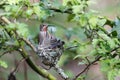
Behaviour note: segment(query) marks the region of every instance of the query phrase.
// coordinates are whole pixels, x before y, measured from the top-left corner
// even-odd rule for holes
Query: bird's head
[[[47,31],[48,25],[46,24],[41,24],[40,27],[40,31]]]

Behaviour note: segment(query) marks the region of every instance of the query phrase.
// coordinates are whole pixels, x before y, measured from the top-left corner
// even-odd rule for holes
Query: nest
[[[41,59],[41,60],[44,65],[52,67],[56,65],[60,58],[62,54],[63,50],[60,48],[51,49],[47,48],[43,48],[42,46],[38,46],[38,54]]]

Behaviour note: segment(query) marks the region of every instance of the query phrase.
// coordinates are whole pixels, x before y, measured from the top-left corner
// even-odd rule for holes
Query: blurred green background
[[[51,17],[50,17],[46,20],[43,22],[45,23],[53,25],[54,26],[50,26],[55,28],[55,32],[53,34],[59,38],[60,39],[64,40],[66,44],[65,43],[65,48],[70,47],[68,46],[73,46],[75,45],[70,45],[70,43],[75,43],[76,40],[79,40],[80,42],[81,43],[85,41],[87,41],[86,37],[83,32],[84,32],[83,29],[79,28],[80,26],[73,22],[69,22],[67,18],[70,15],[63,13],[55,13],[55,15]],[[94,3],[91,5],[89,9],[92,9],[97,11],[98,13],[96,14],[98,14],[109,17],[111,19],[115,19],[116,16],[119,16],[120,18],[120,0],[93,0]],[[76,60],[73,59],[77,53],[78,55],[80,51],[75,51],[76,48],[74,48],[72,49],[64,52],[58,64],[62,67],[69,76],[72,77],[85,67],[82,65],[78,65],[79,60],[78,59]],[[3,56],[1,59],[2,60],[6,61],[8,65],[9,65],[7,69],[0,68],[0,80],[7,80],[7,77],[10,71],[8,70],[12,70],[16,64],[21,58],[15,51],[14,53],[10,55],[8,54]],[[38,75],[24,62],[23,64],[22,62],[20,67],[19,65],[19,69],[17,75],[17,79],[20,80],[45,80],[45,79]],[[88,73],[87,79],[85,80],[106,80],[106,79],[100,71],[99,65],[92,65]],[[31,35],[30,38],[33,38],[37,36],[39,32],[39,26],[41,23],[37,20],[31,20],[25,21],[27,20],[20,19],[21,22],[25,22],[29,25],[28,28],[30,32]],[[30,51],[29,52],[31,56],[32,54],[33,58],[33,59],[37,65],[42,65],[38,56]],[[52,0],[54,4],[53,5],[57,7],[61,6],[62,0]],[[62,78],[60,78],[59,74],[58,74],[52,69],[51,68],[50,72],[58,77],[58,80],[62,80]],[[84,55],[88,52],[90,51],[90,47],[88,48],[87,48],[85,52],[81,52],[80,54]],[[28,79],[26,79],[24,78],[27,76]],[[37,40],[35,40],[36,42],[37,44]],[[24,71],[28,72],[27,73],[27,74],[25,72]],[[25,76],[25,73],[27,75]],[[27,70],[26,68],[27,66]]]

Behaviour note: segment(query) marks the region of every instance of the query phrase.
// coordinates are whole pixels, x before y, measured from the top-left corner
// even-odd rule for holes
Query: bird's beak
[[[48,25],[44,25],[43,27],[43,31],[47,31]]]

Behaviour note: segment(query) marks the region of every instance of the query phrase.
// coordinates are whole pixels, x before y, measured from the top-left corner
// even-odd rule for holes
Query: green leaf
[[[28,9],[26,12],[27,17],[29,17],[33,14],[33,10],[32,9]]]
[[[119,39],[120,39],[120,19],[117,18],[115,21],[115,25],[113,26],[112,31],[116,31]]]
[[[94,4],[96,4],[96,1],[87,1],[86,3],[89,5]]]
[[[45,18],[49,16],[48,14],[50,13],[42,7],[38,6],[40,5],[36,5],[34,6],[33,7],[33,12],[38,16],[36,17],[40,20],[43,19],[47,19]],[[48,13],[47,14],[47,12],[48,12]]]
[[[87,17],[86,19],[85,15],[81,15],[79,22],[80,22],[81,26],[85,26],[87,23]]]
[[[100,61],[101,71],[106,72],[110,70],[110,65],[108,65],[109,61],[109,59],[105,59],[107,60],[102,60]]]
[[[97,24],[99,25],[97,26],[104,26],[104,24],[105,24],[107,20],[105,19],[99,19]]]
[[[63,1],[62,5],[65,6],[66,6],[69,0],[63,0]]]
[[[91,56],[89,55],[96,55],[97,54],[97,50],[95,49],[94,49],[87,55]]]
[[[111,33],[113,37],[117,37],[117,31],[112,31]]]
[[[87,63],[84,62],[79,62],[78,65],[83,65]]]
[[[96,47],[99,42],[99,40],[97,39],[93,39],[92,44],[94,48]]]
[[[107,35],[103,33],[99,33],[99,36],[105,40],[106,40],[110,47],[110,48],[114,48],[116,45],[113,39],[108,36]]]
[[[69,15],[67,19],[69,21],[70,21],[76,16],[73,14],[69,14]]]
[[[14,14],[16,14],[20,7],[21,6],[16,5],[12,5],[11,8],[11,12]]]
[[[11,10],[11,5],[5,5],[4,8],[5,6],[5,11],[7,11],[7,12]]]
[[[18,2],[22,0],[6,0],[8,1],[8,4],[13,5],[13,4],[17,4],[20,3]]]
[[[65,71],[65,73],[70,77],[68,78],[73,78],[74,76],[73,72],[69,70]]]
[[[8,30],[16,30],[17,27],[16,27],[14,23],[10,23],[10,24],[6,26]]]
[[[27,37],[29,33],[29,31],[26,24],[22,23],[18,23],[16,24],[18,29],[17,30],[18,34],[23,35],[21,36]]]
[[[114,80],[114,79],[117,75],[118,69],[117,71],[113,69],[114,70],[110,70],[108,73],[108,80]]]
[[[72,6],[72,9],[74,14],[81,13],[83,11],[84,5],[80,4],[82,5],[78,5]]]
[[[38,6],[34,6],[33,9],[34,13],[37,13],[35,14],[40,15],[40,7]]]
[[[89,20],[89,24],[90,24],[92,29],[95,28],[98,22],[98,18],[94,17],[91,17]]]
[[[82,55],[76,55],[74,58],[74,59],[81,58]]]
[[[107,73],[107,76],[108,80],[114,80],[116,76],[120,74],[119,66],[118,69],[116,66],[118,62],[119,64],[120,61],[114,58],[110,59],[108,59],[102,60],[100,61],[101,69],[106,75]]]
[[[4,68],[7,68],[8,66],[6,62],[1,60],[0,61],[0,66]]]
[[[113,39],[117,46],[117,44],[120,44],[120,42],[118,38],[113,38]]]

